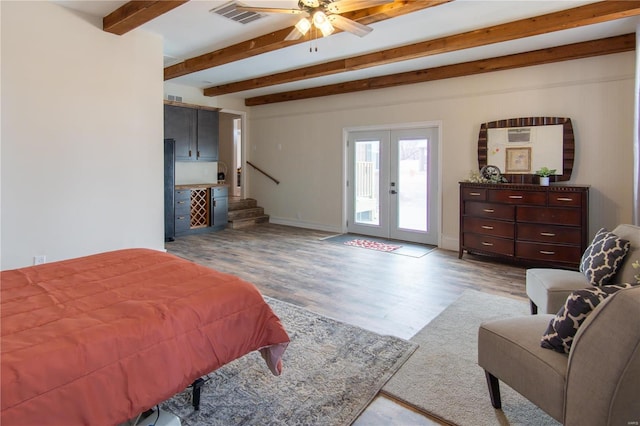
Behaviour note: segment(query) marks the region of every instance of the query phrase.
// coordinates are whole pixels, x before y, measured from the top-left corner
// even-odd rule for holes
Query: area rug
[[[374,250],[386,252],[390,252],[398,249],[403,246],[397,245],[388,244],[381,242],[376,241],[361,239],[354,239],[343,243],[346,245],[358,247]]]
[[[196,412],[191,405],[191,390],[186,390],[161,405],[162,409],[181,417],[182,426],[249,425],[349,425],[357,418],[387,381],[417,348],[416,344],[391,336],[384,336],[325,317],[276,299],[265,298],[281,320],[292,340],[284,356],[284,371],[279,377],[273,376],[258,353],[254,352],[228,364],[208,375],[202,389],[200,410]]]
[[[468,290],[410,340],[421,346],[383,388],[383,393],[447,423],[463,426],[524,425],[559,425],[555,420],[505,384],[501,382],[502,411],[491,407],[484,371],[477,364],[477,334],[480,323],[485,320],[529,314],[527,302]]]

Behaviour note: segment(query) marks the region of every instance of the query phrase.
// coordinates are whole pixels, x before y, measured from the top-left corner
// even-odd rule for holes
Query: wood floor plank
[[[236,275],[256,285],[265,295],[303,307],[317,313],[382,334],[389,334],[408,340],[461,295],[464,290],[471,289],[525,300],[525,268],[496,262],[485,258],[468,255],[458,260],[457,252],[437,249],[419,258],[349,246],[324,240],[333,234],[322,231],[310,230],[273,224],[263,224],[243,229],[227,229],[214,233],[185,236],[166,244],[167,251],[218,270]],[[421,424],[439,424],[384,397],[379,396],[367,409],[356,424],[395,424],[388,422],[390,415],[402,419],[408,424],[416,424],[415,415],[421,416]]]

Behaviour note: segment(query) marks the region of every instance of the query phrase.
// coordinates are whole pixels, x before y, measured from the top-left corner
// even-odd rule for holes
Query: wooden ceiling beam
[[[253,106],[339,94],[392,87],[484,73],[584,58],[635,50],[636,39],[634,33],[591,41],[577,43],[523,53],[503,56],[457,64],[389,75],[307,89],[273,94],[245,99],[245,106]]]
[[[177,64],[169,66],[164,69],[164,80],[167,80],[254,56],[297,44],[306,42],[305,37],[292,41],[284,41],[285,37],[292,31],[293,27],[288,27],[234,45],[191,58]],[[392,3],[350,12],[341,15],[365,25],[396,17],[452,1],[452,0],[396,0]],[[337,29],[334,34],[340,33]]]
[[[407,60],[518,39],[623,18],[640,14],[640,1],[604,1],[579,7],[471,31],[459,34],[344,59],[237,82],[207,88],[202,92],[206,96],[216,96],[319,77]]]
[[[139,1],[137,0],[128,2],[107,16],[103,17],[103,30],[118,35],[122,35],[181,5],[190,0],[169,0]]]

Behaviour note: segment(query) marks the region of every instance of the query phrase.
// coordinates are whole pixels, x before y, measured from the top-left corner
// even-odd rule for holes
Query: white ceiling
[[[588,4],[595,1],[512,0],[508,1],[484,0],[455,0],[455,1],[370,25],[374,30],[363,38],[344,32],[316,40],[318,52],[309,52],[309,43],[302,43],[272,52],[173,79],[174,83],[201,88],[219,85],[313,65],[320,63],[432,39]],[[229,0],[192,0],[143,25],[134,31],[149,31],[161,35],[164,41],[165,66],[291,26],[300,18],[295,15],[265,14],[263,18],[245,25],[229,20],[209,11],[224,4]],[[636,27],[640,22],[638,16],[481,47],[437,55],[297,82],[257,89],[236,94],[243,97],[251,97],[421,69],[539,49],[635,32]],[[102,18],[128,1],[80,1],[52,0],[60,5]],[[244,4],[249,6],[297,8],[297,0],[240,0]]]

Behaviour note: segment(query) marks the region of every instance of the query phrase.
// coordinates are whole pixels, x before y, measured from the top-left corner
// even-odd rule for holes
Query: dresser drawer
[[[580,209],[566,208],[554,208],[519,206],[516,215],[516,220],[519,222],[526,222],[543,223],[557,225],[580,226],[582,225],[582,214]]]
[[[190,199],[190,190],[176,190],[175,193],[175,199],[176,201],[181,200],[185,200],[189,201]]]
[[[514,220],[515,216],[515,207],[510,205],[478,202],[465,202],[464,208],[465,210],[463,214],[496,219]]]
[[[486,235],[510,238],[514,238],[514,223],[476,217],[468,217],[464,222],[464,232],[469,232]]]
[[[468,200],[487,201],[487,189],[481,188],[470,188],[464,187],[461,189],[462,199],[466,201]]]
[[[506,256],[514,256],[514,245],[513,240],[490,236],[471,233],[463,233],[463,244],[467,250],[476,250],[498,254]]]
[[[518,241],[516,244],[516,255],[518,258],[534,260],[539,260],[557,263],[566,263],[574,265],[578,265],[582,256],[581,250],[579,246],[547,244]]]
[[[213,198],[226,197],[228,196],[228,187],[224,186],[219,186],[221,187],[212,187],[211,190],[211,197]]]
[[[190,211],[190,199],[185,199],[187,200],[182,199],[184,200],[176,200],[175,203],[175,213],[176,215],[181,214],[188,214]]]
[[[181,214],[176,213],[175,220],[175,229],[176,233],[187,231],[190,229],[190,215],[187,211],[187,213]]]
[[[512,204],[525,205],[546,205],[547,193],[544,191],[531,191],[509,190],[489,190],[488,197],[488,201]]]
[[[536,242],[559,244],[566,244],[580,246],[581,242],[581,232],[580,228],[574,227],[558,226],[543,224],[528,224],[518,223],[516,226],[516,238],[519,240],[524,240]]]
[[[563,206],[574,207],[578,208],[582,206],[583,197],[583,193],[549,193],[549,206]]]

